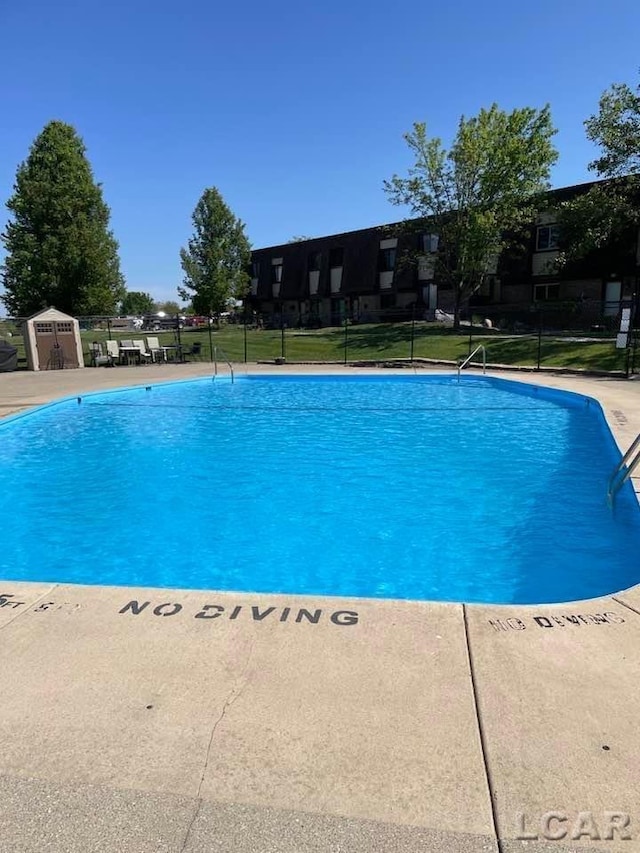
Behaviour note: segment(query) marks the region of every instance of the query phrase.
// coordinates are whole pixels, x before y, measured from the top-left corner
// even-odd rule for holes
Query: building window
[[[419,250],[424,253],[434,253],[438,251],[439,241],[439,235],[434,233],[427,233],[419,235]]]
[[[341,246],[330,250],[329,257],[329,264],[331,268],[342,267],[344,259],[344,250]]]
[[[260,272],[260,261],[255,260],[253,261],[252,262],[252,278],[256,279],[259,278]]]
[[[558,225],[547,225],[543,226],[538,226],[536,237],[536,251],[546,251],[558,249],[559,245],[559,234],[560,230]]]
[[[560,299],[560,284],[541,284],[535,285],[534,292],[534,297],[535,301],[552,301]]]
[[[308,257],[308,271],[316,271],[320,269],[321,263],[321,252],[311,252]]]
[[[273,264],[271,268],[272,272],[272,277],[271,279],[272,283],[281,283],[283,266],[282,263],[277,264]]]
[[[397,249],[393,248],[388,248],[379,250],[379,272],[392,272],[395,267]]]

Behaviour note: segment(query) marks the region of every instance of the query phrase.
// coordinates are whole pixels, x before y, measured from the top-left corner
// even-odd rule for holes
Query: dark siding
[[[422,284],[417,278],[418,236],[429,227],[425,220],[415,220],[410,223],[396,223],[255,250],[251,257],[261,262],[256,303],[272,302],[272,258],[283,257],[283,269],[279,301],[301,301],[310,299],[308,280],[308,264],[311,253],[320,253],[321,259],[317,299],[331,298],[329,258],[332,249],[342,248],[344,252],[342,287],[337,297],[360,297],[379,293],[379,248],[381,240],[397,236],[398,242],[393,286],[383,293],[414,292],[419,302]],[[499,274],[504,301],[512,301],[509,291],[520,300],[525,292],[533,299],[534,284],[552,281],[606,278],[615,272],[618,277],[635,275],[635,233],[631,233],[613,245],[573,264],[554,276],[532,276],[531,262],[535,246],[535,226],[528,238],[524,239],[521,251],[511,251],[500,259]],[[555,204],[587,191],[593,183],[549,191],[541,208],[551,209]]]

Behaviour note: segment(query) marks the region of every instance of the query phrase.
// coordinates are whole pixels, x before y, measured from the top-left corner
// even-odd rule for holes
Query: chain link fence
[[[96,349],[106,352],[107,341],[115,341],[121,349],[125,342],[143,342],[146,351],[161,352],[161,360],[213,362],[217,358],[235,362],[381,364],[458,364],[482,344],[489,365],[545,370],[563,369],[627,376],[640,370],[637,334],[633,324],[625,347],[617,346],[621,305],[603,306],[601,302],[577,302],[474,306],[462,310],[459,328],[454,328],[452,315],[438,310],[427,316],[414,307],[367,313],[365,318],[346,311],[324,323],[316,316],[273,313],[265,316],[249,310],[222,317],[166,316],[162,318],[78,317],[86,366],[96,365]],[[16,369],[27,369],[21,318],[0,318],[0,341],[17,351]],[[130,359],[115,359],[114,363],[136,363]],[[480,352],[472,361],[482,361]]]

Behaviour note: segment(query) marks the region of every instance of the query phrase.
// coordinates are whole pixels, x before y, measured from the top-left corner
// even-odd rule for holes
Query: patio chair
[[[191,356],[197,359],[200,359],[202,352],[202,342],[194,342],[191,347],[182,347],[182,356],[184,357]]]
[[[164,350],[160,345],[158,337],[151,337],[147,336],[146,340],[147,344],[147,349],[151,354],[153,362],[164,361]]]
[[[108,353],[103,353],[102,345],[98,342],[95,341],[90,344],[89,349],[91,361],[91,366],[97,367],[102,365],[109,366],[113,366],[113,357]]]
[[[151,352],[146,350],[145,342],[141,339],[133,339],[133,345],[139,349],[140,354],[140,358],[146,363],[153,360],[153,356]]]
[[[111,358],[113,364],[120,363],[120,353],[118,341],[114,340],[106,340],[106,347],[107,353]]]

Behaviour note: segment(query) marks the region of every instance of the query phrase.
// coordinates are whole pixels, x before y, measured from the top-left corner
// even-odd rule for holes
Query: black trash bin
[[[17,363],[18,349],[5,341],[0,341],[0,372],[9,372],[17,370]]]

